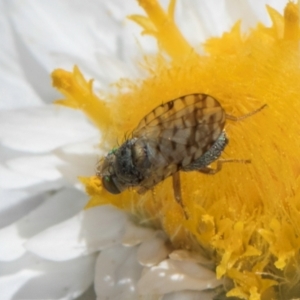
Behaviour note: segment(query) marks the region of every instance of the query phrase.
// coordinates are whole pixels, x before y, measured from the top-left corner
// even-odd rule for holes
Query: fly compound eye
[[[117,194],[121,193],[121,192],[115,183],[112,176],[104,176],[102,179],[102,184],[106,190],[112,194]]]

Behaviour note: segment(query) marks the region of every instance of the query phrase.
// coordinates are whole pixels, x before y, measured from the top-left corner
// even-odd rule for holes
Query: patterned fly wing
[[[149,189],[162,180],[188,165],[201,156],[211,147],[221,134],[225,124],[225,112],[217,100],[210,96],[205,94],[190,94],[165,103],[156,108],[143,118],[133,133],[133,137],[145,140],[147,145],[147,152],[151,165],[147,178],[141,182],[141,192]]]

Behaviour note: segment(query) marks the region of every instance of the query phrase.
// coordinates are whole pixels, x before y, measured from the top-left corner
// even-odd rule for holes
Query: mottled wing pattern
[[[152,167],[149,171],[149,175],[141,184],[144,190],[149,189],[162,180],[176,172],[182,167],[186,166],[205,153],[210,148],[220,135],[225,125],[225,112],[217,100],[210,96],[205,94],[191,94],[176,99],[160,105],[143,118],[133,133],[133,137],[142,138],[147,142],[149,158],[151,162]]]

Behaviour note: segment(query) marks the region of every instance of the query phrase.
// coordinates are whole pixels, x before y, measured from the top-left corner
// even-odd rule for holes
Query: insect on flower
[[[218,160],[216,170],[209,167],[211,163],[218,159],[228,142],[224,128],[226,118],[235,121],[246,118],[256,113],[265,107],[265,105],[260,108],[241,117],[228,116],[218,101],[211,96],[204,94],[190,94],[175,99],[158,106],[142,119],[132,134],[132,138],[127,140],[118,148],[111,150],[105,158],[100,161],[97,170],[97,174],[102,180],[102,184],[107,191],[113,194],[118,194],[130,187],[138,187],[138,192],[143,193],[168,177],[172,175],[175,199],[181,204],[181,195],[179,171],[197,171],[209,174],[213,174],[221,170],[222,163],[230,161],[236,162],[241,160]],[[246,160],[242,162],[250,162]]]

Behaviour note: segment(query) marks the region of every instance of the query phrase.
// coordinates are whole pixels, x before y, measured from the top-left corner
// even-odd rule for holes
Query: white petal
[[[98,300],[105,299],[110,300],[115,299],[130,300],[139,299],[136,286],[142,270],[142,267],[138,264],[136,256],[136,247],[126,247],[119,245],[102,251],[99,256],[96,264],[95,287]]]
[[[55,106],[46,106],[38,108],[25,110],[20,110],[5,112],[0,112],[0,140],[5,146],[24,151],[28,151],[36,153],[48,151],[68,144],[96,136],[98,133],[96,129],[90,125],[84,117],[82,113],[73,110]]]
[[[54,151],[57,156],[62,159],[65,163],[59,166],[58,170],[63,177],[73,184],[78,184],[78,176],[93,176],[95,173],[96,166],[101,156],[102,152],[99,147],[99,137],[97,137],[78,143],[68,145],[64,147],[58,149]]]
[[[1,90],[1,99],[4,101],[0,101],[0,110],[11,110],[31,106],[40,106],[42,103],[40,99],[28,84],[25,78],[20,74],[17,73],[20,71],[14,71],[14,74],[10,74],[9,72],[4,69],[0,72]]]
[[[229,7],[228,5],[228,11],[229,13],[233,14],[237,14],[237,10],[240,9],[240,14],[242,18],[242,22],[248,24],[253,27],[258,23],[256,22],[261,22],[268,26],[271,26],[271,19],[267,11],[266,5],[270,6],[282,14],[287,3],[286,1],[270,0],[264,0],[259,2],[259,5],[256,3],[252,1],[248,1],[250,7],[253,13],[253,20],[250,20],[251,15],[247,14],[250,12],[247,10],[243,9],[243,4],[240,2],[236,0],[229,0],[227,4],[231,6]],[[230,12],[229,11],[230,8]]]
[[[20,219],[24,216],[38,207],[53,194],[53,191],[63,188],[62,183],[52,182],[42,184],[25,189],[8,190],[6,189],[0,190],[0,228],[5,227],[15,222]],[[60,202],[60,206],[68,202],[64,200]],[[77,200],[75,198],[72,203],[76,207]]]
[[[146,266],[153,266],[157,264],[167,257],[168,255],[171,251],[171,247],[166,244],[166,238],[164,234],[162,232],[158,231],[155,236],[143,242],[138,248],[138,252],[137,256],[139,261],[141,265]]]
[[[124,230],[126,219],[126,217],[124,213],[110,206],[102,206],[89,209],[80,213],[74,217],[66,221],[52,227],[31,238],[26,244],[26,248],[30,251],[46,259],[59,261],[79,257],[108,247],[120,243]]]
[[[169,255],[170,258],[174,260],[183,261],[189,261],[199,263],[204,266],[212,267],[214,262],[204,257],[199,253],[192,252],[182,249],[172,251]]]
[[[188,289],[193,290],[202,290],[215,288],[223,282],[216,279],[215,273],[195,263],[189,262],[181,262],[168,259],[160,263],[158,266],[152,267],[145,271],[138,284],[139,292],[143,294],[164,294],[176,291],[180,291]]]
[[[135,13],[141,11],[135,0],[126,1],[126,5],[121,0],[114,3],[115,4],[105,1],[89,1],[88,3],[74,0],[67,0],[62,2],[58,0],[54,0],[50,3],[42,3],[31,0],[24,0],[21,2],[17,0],[12,0],[8,2],[9,14],[12,20],[13,27],[19,40],[17,49],[23,61],[31,61],[30,66],[40,64],[42,69],[48,72],[58,66],[69,69],[76,63],[90,76],[97,78],[97,70],[105,69],[106,74],[105,65],[95,67],[95,63],[99,57],[107,57],[131,60],[133,56],[130,54],[131,50],[137,48],[136,36],[131,33],[124,36],[124,21],[128,13]],[[37,72],[31,70],[29,77],[35,76],[35,80],[31,80],[31,85],[38,89]],[[117,9],[121,12],[118,19],[111,8]],[[113,81],[118,80],[117,76]],[[49,19],[49,23],[44,21]]]
[[[95,256],[90,256],[78,259],[57,263],[59,262],[55,262],[44,261],[34,256],[26,255],[19,260],[6,265],[0,264],[0,280],[1,300],[8,299],[73,299],[81,294],[92,284],[94,271],[95,260]]]
[[[126,230],[123,236],[122,240],[122,244],[125,246],[134,246],[150,238],[155,235],[155,231],[154,230],[150,228],[146,228],[135,225],[134,223],[129,220],[128,221],[126,225]]]
[[[101,55],[97,55],[96,59],[99,66],[100,66],[99,70],[97,70],[97,74],[94,74],[94,77],[97,78],[97,82],[99,82],[102,84],[97,86],[97,88],[104,88],[104,87],[121,78],[125,78],[132,77],[132,71],[134,70],[132,67],[130,68],[124,63],[120,61],[115,58],[108,56]],[[88,73],[92,73],[91,71]]]
[[[19,289],[30,280],[37,276],[37,275],[41,273],[33,270],[23,270],[13,275],[1,276],[0,278],[0,282],[1,298],[4,300],[9,300],[14,299],[14,295],[17,294]]]
[[[19,231],[17,227],[13,225],[1,229],[0,234],[0,245],[1,243],[0,252],[0,260],[5,261],[10,261],[18,258],[22,256],[25,252],[23,245],[26,241],[26,237],[21,236]]]
[[[99,154],[102,150],[99,145],[99,138],[100,137],[96,136],[79,142],[66,145],[56,150],[55,149],[55,154],[62,158],[63,160],[68,161],[68,157],[71,155],[99,155]]]
[[[23,190],[18,190],[14,191],[8,190],[0,190],[0,228],[4,227],[10,224],[15,221],[23,215],[22,209],[20,209],[23,201],[29,196],[29,193]],[[16,207],[19,207],[15,210],[15,209]],[[28,204],[29,207],[31,205],[29,204]],[[27,205],[24,208],[25,210]]]
[[[13,189],[20,188],[31,187],[38,184],[44,183],[48,180],[57,180],[61,178],[60,173],[55,168],[63,163],[61,160],[54,155],[26,156],[21,152],[13,150],[3,146],[0,146],[0,188],[7,189]],[[50,186],[49,189],[54,188]]]
[[[33,177],[31,176],[24,176],[23,174],[19,174],[14,171],[10,170],[7,166],[0,165],[0,188],[7,189],[22,188],[34,185],[39,183],[43,181],[42,179]]]
[[[208,37],[215,36],[221,36],[224,32],[229,31],[234,24],[239,20],[242,20],[242,31],[248,31],[250,27],[254,27],[259,21],[269,26],[271,23],[265,5],[268,4],[282,13],[287,1],[269,0],[264,0],[259,2],[251,1],[227,0],[204,0],[200,1],[186,0],[180,0],[176,6],[175,17],[178,25],[181,31],[191,45],[197,45],[201,42],[202,44]]]
[[[91,1],[87,4],[79,1],[60,1],[54,0],[50,3],[41,3],[30,0],[25,1],[10,1],[9,8],[12,20],[18,34],[30,48],[34,55],[37,58],[48,67],[53,67],[50,54],[52,53],[52,60],[56,61],[57,66],[57,57],[63,50],[65,54],[69,53],[75,60],[75,55],[81,54],[89,57],[89,53],[95,52],[97,37],[102,49],[110,43],[101,43],[101,33],[108,37],[116,35],[117,31],[113,21],[108,15],[103,6],[95,1]],[[106,33],[102,28],[101,24],[106,22],[111,26],[111,31]],[[109,51],[116,50],[111,47]],[[52,20],[46,23],[45,20]]]
[[[202,292],[196,291],[181,291],[174,293],[170,293],[166,295],[161,299],[164,300],[207,300],[213,300],[216,295],[217,294],[213,291],[200,291]]]
[[[4,62],[5,68],[2,73],[0,73],[4,80],[0,82],[4,87],[4,96],[7,96],[6,100],[12,100],[11,106],[7,108],[26,107],[41,104],[45,102],[51,102],[58,97],[58,93],[51,87],[49,72],[38,62],[36,57],[32,53],[25,45],[21,37],[16,33],[11,19],[10,20],[11,14],[8,8],[11,2],[5,2],[6,17],[8,17],[9,29],[6,31],[10,33],[10,38],[13,45],[12,52],[2,57],[8,61]],[[8,38],[8,44],[10,41]],[[5,75],[4,71],[7,71]]]
[[[271,24],[271,20],[269,16],[266,8],[266,4],[272,5],[271,6],[282,13],[284,8],[286,4],[286,1],[270,0],[263,0],[258,3],[251,1],[228,0],[226,3],[226,8],[223,10],[229,15],[236,21],[242,19],[242,29],[245,31],[252,27],[255,27],[258,22],[262,22],[268,26],[272,25]]]
[[[36,277],[25,285],[18,291],[19,299],[74,299],[80,295],[92,284],[93,280],[95,260],[95,256],[86,257],[57,264],[48,266],[43,275]]]
[[[33,210],[25,217],[13,224],[0,230],[0,260],[4,260],[6,261],[13,260],[23,255],[25,251],[24,244],[29,238],[47,228],[72,216],[84,207],[86,200],[86,196],[82,193],[73,189],[66,189],[48,198],[45,202],[41,202],[40,206]],[[52,247],[55,247],[55,238],[46,242],[52,243]]]
[[[32,89],[27,83],[21,67],[17,52],[16,53],[14,37],[11,30],[11,25],[7,18],[6,1],[0,1],[0,26],[1,30],[0,49],[0,63],[1,67],[0,72],[0,86],[1,94],[0,109],[12,109],[29,106],[40,105],[42,102]]]
[[[197,45],[201,42],[202,43],[206,40],[208,36],[215,36],[220,35],[233,24],[225,10],[224,11],[225,0],[194,1],[190,0],[181,0],[176,7],[176,22],[184,35],[191,45]]]
[[[61,178],[61,174],[56,168],[59,166],[64,164],[64,162],[53,154],[52,155],[48,155],[32,156],[25,157],[21,157],[11,160],[7,161],[6,164],[11,170],[24,175],[24,177],[30,176],[44,180],[56,180]]]

